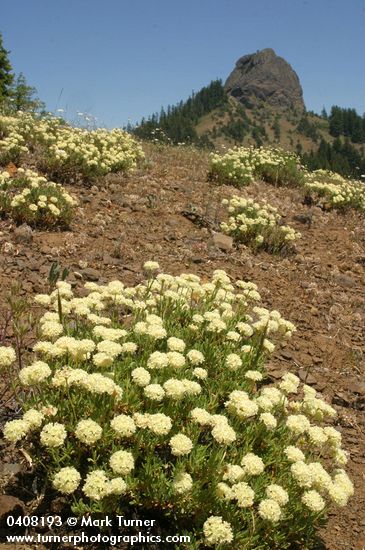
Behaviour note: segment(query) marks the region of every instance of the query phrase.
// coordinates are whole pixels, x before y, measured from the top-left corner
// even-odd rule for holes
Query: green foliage
[[[159,114],[155,113],[146,120],[142,119],[141,123],[133,129],[133,133],[138,137],[144,139],[155,139],[155,135],[156,129],[162,130],[173,144],[186,143],[197,143],[199,139],[195,130],[195,125],[201,117],[225,103],[227,99],[224,89],[220,80],[216,80],[211,82],[209,86],[202,88],[198,93],[194,94],[185,102],[182,101],[175,106],[168,106],[167,110],[162,109]]]
[[[308,137],[317,143],[319,136],[317,125],[312,122],[310,122],[310,121],[306,115],[303,115],[297,127],[297,131]]]
[[[215,133],[216,136],[224,136],[238,144],[242,142],[244,138],[249,132],[251,128],[251,124],[249,119],[246,114],[245,109],[240,105],[235,105],[234,109],[228,110],[228,116],[229,120],[225,123],[221,122]]]
[[[337,106],[333,106],[328,119],[329,121],[329,130],[331,135],[335,137],[344,136],[350,138],[353,143],[365,143],[365,116],[362,117],[357,114],[356,110],[351,108],[345,109]]]
[[[277,209],[264,201],[256,202],[252,199],[247,199],[234,195],[230,200],[224,199],[223,202],[227,207],[230,215],[228,221],[221,224],[221,228],[224,233],[231,235],[236,242],[248,245],[255,250],[265,250],[274,254],[291,250],[293,241],[301,236],[300,233],[295,232],[291,227],[281,224],[281,216],[278,214]]]
[[[65,281],[67,278],[69,274],[69,270],[68,268],[64,268],[62,269],[60,264],[57,262],[53,262],[50,269],[48,276],[48,280],[50,289],[52,290],[56,287],[56,283],[59,281]]]
[[[279,121],[279,119],[280,118],[276,117],[273,125],[274,135],[275,140],[278,142],[280,141],[281,133]]]
[[[26,170],[19,168],[16,173],[12,176],[6,171],[0,173],[0,215],[5,216],[10,216],[17,224],[25,223],[34,227],[53,228],[57,227],[62,228],[67,228],[74,214],[74,209],[76,202],[64,189],[61,185],[47,181],[47,179],[30,170]]]
[[[11,97],[11,110],[18,111],[32,112],[41,110],[45,108],[44,103],[39,100],[36,96],[37,91],[35,87],[29,86],[26,81],[25,76],[21,72],[16,78],[10,93]]]
[[[275,185],[301,185],[304,180],[304,174],[298,158],[295,154],[281,149],[265,148],[242,147],[232,149],[223,155],[216,154],[212,155],[210,169],[208,175],[209,179],[214,180],[221,184],[226,183],[239,187],[250,184],[256,178],[261,179]]]
[[[99,177],[112,172],[122,171],[127,172],[135,167],[138,161],[144,157],[141,147],[131,135],[120,129],[107,130],[103,129],[91,130],[71,127],[61,119],[53,117],[37,116],[31,113],[20,112],[12,116],[0,116],[0,164],[5,164],[9,162],[18,163],[23,160],[31,160],[41,172],[46,173],[48,177],[59,182],[78,180],[88,183]]]
[[[263,145],[264,141],[268,139],[268,137],[264,126],[263,125],[259,125],[253,124],[251,132],[253,138],[255,139],[257,147],[261,147]]]
[[[341,434],[330,426],[323,427],[336,413],[311,387],[301,385],[298,377],[287,373],[273,388],[266,385],[265,361],[275,347],[273,343],[290,337],[295,327],[277,312],[261,307],[256,284],[237,280],[234,286],[225,272],[216,270],[210,282],[203,283],[196,275],[171,276],[163,273],[129,289],[117,280],[102,286],[92,283],[85,284],[90,294],[82,298],[75,297],[69,284],[60,281],[52,294],[37,296],[36,302],[49,308],[40,321],[40,341],[33,347],[38,359],[19,372],[19,384],[30,390],[23,393],[24,417],[8,422],[4,428],[4,438],[25,448],[47,476],[53,487],[69,500],[75,514],[126,514],[132,504],[142,514],[151,509],[167,522],[190,534],[193,542],[188,548],[203,548],[234,540],[234,548],[270,550],[293,547],[296,542],[302,549],[312,541],[314,531],[334,504],[345,506],[354,489],[345,472],[334,468],[347,462],[341,447]],[[10,363],[11,352],[0,349],[0,360]],[[145,267],[150,273],[159,267],[155,262],[146,262]],[[61,306],[63,314],[61,323],[57,311]]]
[[[349,177],[360,178],[362,174],[365,174],[365,162],[364,151],[361,152],[352,145],[348,139],[342,141],[338,137],[332,144],[322,139],[317,150],[309,153],[304,153],[301,158],[303,163],[311,170],[323,169],[338,173],[344,176]]]
[[[344,209],[350,207],[357,209],[361,211],[365,211],[365,190],[364,183],[360,181],[346,179],[340,175],[327,170],[320,169],[306,175],[305,188],[307,194],[315,201],[321,204],[323,208],[330,209],[334,208],[339,209]]]
[[[0,106],[4,100],[10,96],[12,83],[13,83],[14,77],[12,70],[12,67],[9,60],[8,55],[10,52],[5,49],[3,45],[3,40],[0,32]]]
[[[246,121],[238,120],[231,120],[226,124],[220,127],[219,135],[224,135],[230,139],[233,139],[234,141],[239,143],[243,141],[244,138],[247,134],[249,130],[249,125]]]

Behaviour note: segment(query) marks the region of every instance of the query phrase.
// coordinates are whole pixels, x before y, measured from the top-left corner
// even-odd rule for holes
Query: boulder
[[[15,240],[18,243],[30,243],[33,239],[33,232],[30,226],[29,226],[25,223],[24,223],[18,227],[14,230],[14,234]]]
[[[232,249],[233,244],[233,240],[230,236],[220,233],[215,233],[213,236],[213,244],[218,248],[225,251]]]
[[[25,507],[24,503],[17,498],[13,496],[5,495],[0,495],[0,527],[6,527],[6,518],[10,515],[17,517],[21,515],[24,515]]]
[[[224,87],[227,93],[234,97],[248,108],[252,108],[263,102],[277,108],[284,110],[291,109],[303,112],[305,107],[302,88],[298,76],[286,60],[276,55],[273,49],[267,48],[252,54],[246,55],[242,57],[236,62],[236,66],[228,78]]]

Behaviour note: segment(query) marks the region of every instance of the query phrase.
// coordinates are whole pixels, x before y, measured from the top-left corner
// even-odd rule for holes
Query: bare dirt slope
[[[47,276],[52,262],[57,261],[70,269],[70,282],[81,288],[85,280],[107,281],[118,278],[130,284],[142,279],[141,265],[148,259],[157,260],[164,271],[172,273],[191,272],[207,277],[217,268],[225,269],[231,277],[252,280],[257,283],[266,306],[277,309],[297,326],[297,332],[287,346],[277,351],[268,368],[275,379],[284,369],[296,373],[325,395],[338,411],[337,427],[343,434],[344,446],[351,454],[348,469],[357,490],[348,507],[331,516],[328,526],[323,532],[324,548],[328,550],[362,550],[365,546],[365,490],[364,486],[365,446],[365,343],[364,339],[365,313],[365,218],[354,212],[343,214],[303,206],[300,192],[291,189],[277,188],[259,182],[240,191],[228,186],[217,187],[206,181],[207,156],[184,148],[162,148],[146,146],[148,165],[130,177],[112,176],[91,189],[75,187],[70,190],[79,197],[80,207],[76,221],[69,232],[33,231],[28,243],[14,232],[15,228],[10,221],[0,221],[0,281],[2,298],[12,282],[19,281],[28,294],[47,290]],[[296,246],[297,253],[286,258],[260,253],[255,255],[245,247],[222,250],[213,243],[213,232],[227,215],[220,205],[222,199],[234,193],[264,199],[278,207],[286,222],[302,232],[302,238]],[[2,492],[11,494],[16,479],[7,479]],[[10,460],[4,452],[0,468]],[[11,413],[4,402],[5,417]]]

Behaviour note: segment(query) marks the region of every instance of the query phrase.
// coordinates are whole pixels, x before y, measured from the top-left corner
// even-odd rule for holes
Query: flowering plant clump
[[[16,355],[15,351],[12,347],[6,346],[0,346],[0,371],[9,367],[14,363],[16,359]]]
[[[276,253],[284,250],[288,250],[295,239],[300,238],[301,234],[289,226],[280,225],[281,216],[277,213],[277,209],[266,202],[263,201],[259,203],[251,199],[242,198],[235,195],[230,200],[225,199],[221,202],[227,206],[230,214],[228,221],[221,224],[221,228],[223,232],[233,237],[236,242],[240,242],[249,245],[255,249],[264,249],[270,252]]]
[[[365,186],[363,182],[355,180],[349,180],[336,173],[326,170],[315,170],[317,171],[307,173],[305,181],[305,191],[312,197],[316,199],[323,199],[323,207],[330,209],[332,208],[341,209],[348,207],[352,207],[365,212]]]
[[[304,173],[300,164],[299,157],[294,153],[275,148],[269,148],[237,147],[229,150],[225,155],[212,154],[209,174],[209,178],[215,180],[221,184],[226,183],[239,187],[247,185],[253,182],[255,178],[262,179],[270,183],[277,185],[297,185],[302,184],[304,177]]]
[[[37,117],[28,113],[19,112],[16,117],[0,117],[0,165],[11,161],[17,163],[22,159],[30,157],[36,159],[37,166],[51,178],[55,178],[59,181],[67,181],[71,178],[82,178],[88,181],[111,172],[123,171],[127,172],[134,168],[139,160],[144,156],[141,147],[131,135],[120,129],[107,130],[103,129],[90,130],[71,127],[59,118],[51,117]]]
[[[0,215],[9,215],[18,223],[26,223],[31,226],[48,227],[67,227],[73,217],[76,204],[76,200],[59,184],[53,182],[49,182],[46,178],[31,170],[26,170],[19,168],[12,176],[6,171],[0,172]]]
[[[345,506],[353,491],[352,484],[343,468],[348,457],[341,447],[341,434],[328,423],[337,413],[293,374],[287,374],[274,386],[265,384],[265,360],[280,342],[290,337],[296,327],[277,312],[262,307],[256,284],[240,280],[233,283],[223,270],[214,271],[212,280],[206,282],[191,273],[175,276],[157,272],[156,264],[149,264],[147,281],[134,287],[126,287],[119,280],[103,285],[86,283],[87,297],[74,297],[70,283],[60,282],[51,294],[37,295],[36,302],[49,308],[40,320],[41,340],[34,345],[35,360],[20,371],[20,384],[33,390],[25,394],[23,417],[5,424],[4,437],[11,442],[19,442],[36,461],[40,461],[55,489],[72,499],[74,513],[101,512],[125,513],[131,502],[141,511],[154,510],[190,534],[189,548],[232,544],[234,548],[261,549],[286,548],[296,543],[302,548],[311,541],[315,529],[332,506]]]

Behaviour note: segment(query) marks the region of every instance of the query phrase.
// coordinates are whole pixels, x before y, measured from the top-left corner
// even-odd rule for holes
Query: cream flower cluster
[[[230,543],[233,541],[233,531],[231,525],[227,522],[222,520],[222,516],[210,516],[205,522],[203,526],[203,530],[206,544],[210,545],[214,545]]]
[[[223,204],[227,206],[230,215],[228,221],[221,224],[221,228],[223,232],[233,237],[235,241],[250,245],[256,249],[263,248],[273,252],[278,252],[291,242],[301,237],[301,234],[290,227],[280,223],[281,217],[278,213],[276,208],[264,201],[258,202],[249,198],[245,198],[234,195],[230,200],[224,199]]]
[[[258,526],[268,548],[274,547],[275,532],[281,541],[302,530],[300,521],[316,521],[332,506],[345,506],[353,491],[352,484],[343,468],[348,458],[341,444],[341,434],[333,427],[334,409],[293,373],[286,373],[274,384],[268,384],[263,363],[279,342],[291,336],[296,327],[277,312],[263,307],[255,283],[240,280],[233,283],[225,271],[216,270],[208,282],[191,273],[173,277],[157,270],[144,282],[130,288],[117,280],[106,284],[86,283],[86,296],[76,297],[69,283],[60,282],[50,294],[39,295],[36,300],[47,309],[40,321],[41,341],[34,345],[35,358],[19,372],[20,382],[33,390],[25,393],[24,415],[5,424],[4,437],[7,441],[38,452],[56,490],[75,497],[79,504],[112,511],[132,500],[141,509],[148,506],[158,507],[161,513],[188,514],[195,536],[203,537],[207,545],[224,544],[237,538],[237,546]],[[0,348],[6,365],[14,358],[13,354]],[[289,530],[284,517],[294,518],[295,526]],[[62,325],[57,308],[62,303]]]
[[[88,130],[70,126],[60,119],[51,116],[47,117],[37,117],[28,113],[19,113],[12,117],[6,117],[0,116],[0,124],[4,138],[0,142],[0,160],[17,162],[23,157],[27,157],[31,150],[36,148],[40,155],[42,165],[50,172],[56,173],[63,179],[79,174],[87,178],[104,175],[110,172],[122,171],[128,171],[134,168],[139,160],[144,156],[141,147],[131,135],[124,131],[119,129],[108,130],[104,129]]]
[[[47,227],[62,226],[67,226],[73,218],[77,201],[60,185],[49,181],[44,177],[33,171],[28,169],[18,168],[16,173],[11,177],[7,171],[0,173],[0,212],[10,216],[17,222],[21,223],[25,222],[30,225],[34,225]]]
[[[193,483],[193,481],[191,475],[185,472],[181,473],[176,476],[173,482],[173,487],[174,491],[178,494],[184,494],[188,492],[192,489]]]
[[[321,202],[325,208],[335,208],[339,209],[349,207],[356,208],[365,212],[365,202],[364,183],[360,181],[347,179],[336,173],[329,171],[320,169],[306,174],[305,183],[305,189],[307,193]]]
[[[118,496],[123,495],[127,489],[127,484],[121,477],[117,477],[110,479],[104,470],[95,470],[87,474],[85,482],[82,488],[83,493],[92,501],[100,501],[106,497],[113,495]],[[61,483],[63,483],[64,477],[64,472],[57,474],[61,476]],[[64,490],[60,492],[65,492]]]
[[[216,180],[220,183],[229,183],[237,187],[247,185],[253,182],[255,178],[260,178],[279,185],[294,183],[300,183],[302,180],[302,171],[298,156],[293,153],[276,148],[270,148],[236,147],[221,155],[216,153],[212,154],[209,175],[210,178]]]
[[[15,351],[12,347],[8,346],[0,346],[0,368],[3,367],[8,367],[12,365],[15,361],[16,359],[16,355]]]

